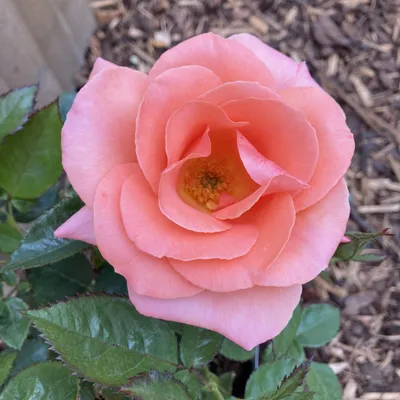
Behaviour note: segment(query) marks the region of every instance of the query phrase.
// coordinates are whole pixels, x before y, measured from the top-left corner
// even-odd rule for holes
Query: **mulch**
[[[81,87],[86,81],[95,59],[100,56],[117,64],[148,72],[152,65],[163,52],[185,39],[204,32],[214,32],[224,36],[245,32],[251,33],[298,61],[306,60],[315,79],[344,107],[350,127],[355,136],[357,150],[346,178],[350,187],[352,208],[349,230],[376,231],[389,227],[394,236],[381,237],[368,248],[367,252],[384,254],[388,257],[382,262],[359,262],[341,263],[330,266],[330,280],[318,279],[304,290],[305,301],[327,301],[342,308],[342,324],[340,332],[328,346],[309,354],[324,362],[328,362],[338,376],[343,386],[345,400],[400,400],[400,162],[400,0],[133,0],[92,0],[91,4],[99,24],[86,55],[86,63],[77,77],[77,86]]]

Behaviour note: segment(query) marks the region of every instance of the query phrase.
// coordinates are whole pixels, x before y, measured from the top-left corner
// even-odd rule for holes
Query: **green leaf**
[[[93,278],[93,273],[91,265],[87,258],[82,254],[76,254],[76,255],[45,267],[30,270],[28,274],[28,279],[32,286],[35,297],[39,304],[47,303],[65,299],[65,297],[74,295],[80,293],[86,292]]]
[[[20,349],[28,333],[30,322],[23,316],[22,316],[20,311],[24,311],[28,310],[28,307],[20,298],[12,297],[0,302],[0,337],[7,345],[16,349]]]
[[[75,400],[78,398],[79,384],[79,379],[70,375],[68,369],[58,362],[47,362],[29,367],[13,378],[8,384],[0,396],[0,400],[55,400],[62,399]]]
[[[81,200],[76,197],[70,197],[60,202],[51,210],[35,221],[32,226],[26,234],[23,240],[20,248],[13,253],[9,262],[4,266],[4,270],[25,269],[34,268],[53,263],[77,253],[89,246],[87,243],[65,239],[54,238],[54,231],[65,221],[81,208],[82,204]]]
[[[5,351],[3,350],[0,354],[0,387],[4,383],[8,376],[10,372],[14,362],[17,356],[17,352],[13,351]]]
[[[222,388],[225,393],[229,393],[230,394],[232,393],[233,385],[234,380],[236,376],[235,372],[231,371],[229,372],[227,372],[220,375],[219,378],[220,387]]]
[[[156,371],[153,371],[148,374],[141,375],[135,378],[126,386],[122,388],[124,393],[137,397],[142,400],[153,400],[157,399],[170,400],[193,400],[188,391],[181,381],[174,379],[172,375],[168,374],[162,374]]]
[[[15,272],[13,271],[5,271],[1,273],[0,274],[0,281],[4,281],[7,285],[12,286],[18,285],[17,284],[17,276]]]
[[[352,259],[353,261],[372,262],[380,262],[386,259],[388,257],[385,255],[367,254],[361,254],[356,256],[355,255]]]
[[[14,376],[26,368],[34,364],[47,360],[49,355],[49,351],[48,347],[40,337],[35,337],[33,338],[28,338],[24,343],[15,361],[14,366],[11,372],[11,376]]]
[[[72,105],[77,93],[75,92],[65,92],[59,96],[58,102],[59,110],[62,121],[63,122],[65,122],[67,114],[71,108]]]
[[[246,385],[246,399],[248,398],[252,400],[261,400],[264,396],[273,394],[281,383],[284,377],[290,374],[295,366],[295,361],[291,359],[282,359],[269,364],[264,364],[252,373]]]
[[[30,222],[36,219],[55,205],[58,199],[58,195],[60,190],[60,185],[57,181],[57,183],[45,192],[39,198],[34,200],[12,199],[11,202],[12,203],[14,216],[17,222],[26,223]]]
[[[220,349],[222,344],[223,338],[222,336],[215,332],[200,328],[188,325],[185,325],[180,345],[180,356],[183,363],[186,367],[198,367],[208,363],[216,355]]]
[[[186,369],[185,370],[181,370],[179,371],[174,374],[174,378],[177,379],[182,382],[187,389],[192,398],[195,399],[199,398],[200,395],[203,388],[203,386],[199,379],[198,375],[199,373],[195,371],[195,372],[190,371]]]
[[[303,309],[301,316],[301,321],[297,331],[297,339],[300,344],[305,347],[319,347],[329,342],[337,333],[340,327],[340,313],[338,309],[327,304],[313,304]]]
[[[104,292],[112,294],[112,293],[126,295],[128,294],[127,286],[126,281],[124,277],[116,273],[111,265],[106,264],[101,267],[95,283],[94,290],[96,292]]]
[[[303,362],[306,358],[305,353],[303,348],[297,340],[295,339],[291,344],[285,355],[285,357],[294,359],[295,360],[299,363]]]
[[[11,224],[10,225],[9,220],[3,223],[0,223],[0,252],[7,253],[11,253],[16,250],[20,246],[21,242],[21,235],[19,231]]]
[[[143,372],[147,372],[155,369],[161,371],[175,371],[177,359],[177,340],[174,333],[165,322],[145,317],[138,313],[128,299],[106,295],[77,298],[42,309],[29,311],[27,314],[68,365],[89,380],[107,385],[123,385],[127,383],[128,379]]]
[[[88,382],[82,382],[81,384],[79,396],[79,400],[96,400],[96,397],[94,389],[92,384]]]
[[[320,363],[312,362],[309,373],[307,374],[306,381],[308,387],[311,391],[315,392],[315,400],[342,400],[342,395],[340,385],[337,378],[333,372],[328,365]]]
[[[315,393],[313,392],[297,392],[295,393],[294,393],[288,397],[285,398],[285,400],[313,400],[315,395]]]
[[[277,391],[271,395],[263,396],[261,400],[279,400],[287,398],[294,393],[297,389],[301,387],[304,383],[305,378],[309,370],[310,362],[305,362],[299,366],[294,369],[291,374],[284,378]]]
[[[26,121],[27,117],[31,112],[33,108],[34,100],[37,90],[37,86],[27,86],[23,88],[8,92],[7,94],[0,96],[0,141],[9,134],[15,131]]]
[[[30,119],[24,126],[22,130],[13,135],[7,137],[0,149],[0,186],[7,191],[10,196],[19,198],[30,199],[38,197],[46,190],[56,182],[62,171],[61,162],[61,123],[56,102],[52,104],[33,115]]]
[[[132,397],[129,397],[129,398],[124,395],[120,393],[115,393],[113,390],[109,389],[104,389],[101,393],[101,399],[108,400],[132,400]]]
[[[221,354],[225,357],[232,360],[243,362],[249,360],[254,357],[255,351],[254,349],[250,351],[248,351],[244,349],[240,346],[226,338],[225,338],[223,342],[221,350]]]

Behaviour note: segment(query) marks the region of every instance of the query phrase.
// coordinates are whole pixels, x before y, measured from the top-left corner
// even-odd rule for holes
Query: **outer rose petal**
[[[269,287],[265,288],[259,287],[227,293],[218,293],[205,291],[189,298],[163,300],[137,295],[132,288],[129,288],[130,299],[140,313],[151,317],[180,322],[213,330],[220,333],[249,351],[257,345],[274,337],[282,331],[290,319],[294,309],[299,302],[302,289],[300,285],[290,287],[280,288]]]
[[[100,57],[98,57],[95,62],[92,70],[89,77],[89,81],[91,79],[99,73],[107,69],[114,68],[119,68],[117,65],[104,59]]]
[[[247,121],[251,125],[241,128],[241,132],[263,156],[287,171],[290,175],[307,183],[314,172],[318,157],[318,143],[315,131],[302,114],[293,108],[280,101],[269,99],[246,98],[242,100],[231,101],[220,106],[225,111],[229,118],[235,121]]]
[[[134,137],[137,110],[148,84],[148,79],[146,75],[128,68],[120,67],[106,69],[96,75],[78,93],[62,130],[62,155],[64,168],[73,187],[86,204],[91,208],[94,198],[95,191],[99,183],[106,173],[115,166],[136,160]]]
[[[220,78],[207,68],[197,66],[186,66],[169,70],[160,75],[150,86],[145,95],[138,114],[136,126],[136,149],[138,161],[146,178],[155,193],[157,190],[161,173],[167,164],[167,158],[165,152],[165,131],[168,120],[173,113],[187,102],[195,99],[205,92],[221,84]]]
[[[244,46],[237,42],[228,40],[212,33],[207,33],[188,39],[164,53],[149,72],[149,78],[154,79],[166,70],[185,65],[196,65],[203,66],[211,70],[225,82],[234,81],[254,81],[258,82],[264,86],[275,88],[275,82],[271,73],[259,59],[250,51]]]
[[[238,81],[236,82],[228,82],[216,88],[211,90],[200,96],[198,100],[206,101],[216,105],[220,105],[228,101],[239,100],[250,97],[266,99],[280,99],[279,95],[270,89],[256,82]]]
[[[320,89],[301,87],[282,90],[280,93],[286,103],[302,112],[316,131],[319,145],[319,156],[314,174],[309,183],[311,188],[303,192],[298,195],[295,200],[295,205],[297,210],[303,210],[323,198],[345,173],[349,166],[354,152],[354,138],[346,123],[343,112],[336,102],[327,93]]]
[[[80,240],[91,244],[96,245],[96,241],[94,233],[93,224],[93,212],[86,205],[76,213],[57,229],[54,233],[55,236],[59,238],[66,238],[76,240]]]
[[[289,241],[278,259],[271,264],[269,268],[258,277],[257,284],[267,286],[285,286],[305,283],[311,280],[327,267],[330,260],[337,248],[345,231],[350,211],[347,187],[343,178],[326,196],[316,204],[296,215],[296,221]]]
[[[272,261],[279,255],[288,240],[295,221],[295,211],[291,197],[287,194],[278,194],[263,198],[247,213],[240,219],[244,223],[255,223],[259,230],[259,237],[255,245],[245,256],[231,260],[197,260],[186,262],[175,260],[169,260],[172,266],[189,281],[196,285],[209,290],[224,292],[248,288],[254,286],[259,272],[267,268]]]
[[[186,230],[173,223],[162,214],[158,206],[156,197],[152,192],[139,167],[136,167],[134,172],[128,180],[123,185],[121,197],[121,209],[123,221],[129,237],[139,249],[158,258],[167,257],[179,259],[185,261],[196,259],[206,259],[211,258],[230,259],[242,256],[248,252],[257,240],[258,230],[255,226],[242,224],[235,226],[231,229],[223,232],[204,234]]]
[[[166,259],[158,259],[139,251],[127,236],[123,224],[120,211],[120,199],[122,186],[136,168],[137,164],[124,164],[116,167],[109,172],[99,185],[94,202],[94,227],[96,234],[97,242],[100,252],[109,263],[113,265],[116,271],[127,279],[129,285],[139,294],[160,298],[173,298],[190,296],[203,290],[194,286],[185,280],[171,267]]]
[[[229,40],[238,42],[249,49],[268,67],[275,79],[278,89],[299,86],[319,86],[312,78],[305,63],[298,63],[293,60],[282,53],[267,45],[253,35],[247,34],[238,34],[230,37]]]

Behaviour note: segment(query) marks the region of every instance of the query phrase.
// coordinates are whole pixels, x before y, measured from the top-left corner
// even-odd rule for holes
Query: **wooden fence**
[[[95,27],[95,22],[89,6],[89,0],[0,0],[0,94],[14,88],[39,82],[40,88],[37,103],[41,106],[51,101],[62,92],[74,88],[74,76],[82,64],[89,39]]]

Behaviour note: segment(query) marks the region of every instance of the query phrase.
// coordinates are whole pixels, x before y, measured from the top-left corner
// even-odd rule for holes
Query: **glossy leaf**
[[[128,379],[141,373],[152,370],[167,371],[174,371],[177,360],[177,338],[166,323],[162,321],[145,317],[138,313],[128,299],[106,295],[95,295],[82,297],[59,303],[50,307],[31,311],[26,313],[70,367],[89,380],[107,385],[123,385],[127,383]]]
[[[16,250],[20,246],[21,242],[21,235],[19,231],[11,224],[10,225],[9,220],[0,224],[0,252],[7,253],[11,253]]]
[[[60,190],[60,185],[57,181],[57,183],[45,192],[37,199],[32,200],[14,199],[10,202],[12,203],[14,216],[17,222],[26,223],[30,222],[38,218],[45,212],[51,209],[56,203],[58,199],[58,195]]]
[[[297,340],[295,339],[291,344],[285,355],[285,357],[294,359],[295,360],[299,363],[303,362],[306,358],[305,353],[303,348]]]
[[[52,104],[33,115],[20,131],[13,135],[7,137],[0,148],[0,187],[6,190],[12,198],[32,199],[38,197],[46,190],[56,182],[62,171],[61,162],[61,125],[56,102]]]
[[[222,345],[223,337],[215,332],[200,328],[188,325],[185,325],[180,345],[180,356],[183,363],[186,367],[198,367],[208,363],[219,351]]]
[[[5,271],[0,273],[0,281],[4,281],[7,285],[11,286],[15,286],[17,283],[17,276],[15,272],[13,271]]]
[[[329,342],[337,333],[340,327],[340,313],[338,309],[327,304],[313,304],[303,309],[301,316],[301,320],[297,332],[297,340],[303,347],[319,347]]]
[[[124,277],[118,274],[114,271],[113,267],[108,264],[106,264],[101,267],[95,282],[94,291],[97,292],[104,292],[112,294],[118,294],[127,295],[128,291],[126,281]]]
[[[309,362],[305,362],[293,370],[290,375],[286,376],[283,380],[276,392],[270,395],[262,397],[262,400],[279,400],[286,399],[293,394],[299,388],[304,384],[306,376],[309,370],[310,364]]]
[[[48,362],[31,366],[24,370],[10,381],[0,396],[0,400],[14,400],[18,399],[25,400],[49,400],[62,399],[75,400],[78,398],[79,384],[79,378],[71,376],[67,368],[60,363],[56,362]]]
[[[0,96],[0,141],[9,134],[17,130],[26,121],[27,117],[32,111],[37,90],[37,86],[26,86],[26,87],[8,92],[7,94]]]
[[[82,254],[76,254],[76,255],[47,266],[30,270],[28,274],[28,279],[32,286],[33,291],[38,304],[44,304],[54,302],[65,299],[66,296],[73,296],[78,293],[82,293],[86,292],[93,278],[93,273],[91,265],[87,258]]]
[[[69,111],[71,107],[76,96],[76,92],[65,92],[59,96],[58,103],[59,110],[62,121],[63,122],[65,122],[67,114]]]
[[[4,351],[4,350],[0,352],[0,387],[4,383],[8,376],[10,372],[14,362],[17,356],[17,352],[13,351]]]
[[[144,374],[135,378],[126,386],[122,390],[123,392],[136,397],[142,400],[153,400],[157,399],[170,400],[193,400],[188,391],[180,380],[175,379],[169,374],[162,374],[156,371],[153,371],[148,374]]]
[[[247,398],[254,400],[259,400],[263,399],[263,396],[271,395],[275,393],[285,376],[288,376],[293,370],[295,366],[295,361],[291,359],[282,359],[269,364],[264,364],[252,373],[246,385],[246,389],[245,393]]]
[[[221,354],[225,357],[232,360],[237,361],[243,362],[249,360],[254,357],[255,351],[254,349],[250,351],[248,351],[244,349],[240,346],[226,338],[225,338],[223,342],[221,350]]]
[[[51,210],[35,221],[32,226],[26,234],[23,240],[20,248],[13,253],[9,262],[4,268],[5,270],[24,269],[34,268],[53,263],[76,254],[89,246],[87,243],[65,239],[54,238],[54,231],[65,221],[82,207],[82,203],[80,199],[76,197],[70,197],[60,202]]]
[[[193,399],[199,399],[203,386],[200,380],[199,373],[198,371],[191,371],[186,369],[178,371],[174,374],[174,378],[182,382],[187,389],[189,393]]]
[[[337,378],[333,372],[328,365],[320,363],[312,362],[309,373],[307,374],[306,381],[308,387],[310,391],[315,392],[314,400],[342,400],[342,395],[340,385]]]
[[[31,338],[28,338],[24,343],[15,361],[14,366],[11,372],[11,376],[14,376],[26,368],[34,364],[47,360],[49,355],[49,351],[48,347],[44,341],[39,337],[35,337]]]
[[[30,322],[20,313],[27,310],[28,306],[20,299],[15,297],[11,297],[0,302],[0,339],[4,341],[7,345],[16,349],[20,349],[28,333]]]

